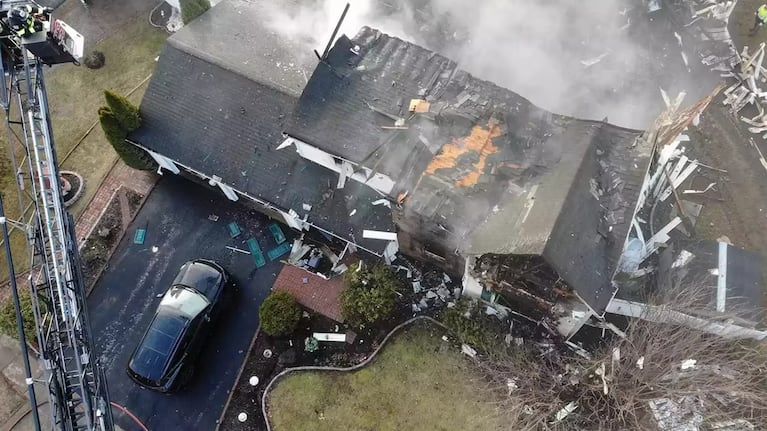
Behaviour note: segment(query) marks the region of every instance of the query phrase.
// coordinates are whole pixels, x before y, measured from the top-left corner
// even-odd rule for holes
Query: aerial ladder
[[[0,199],[0,224],[10,272],[10,283],[15,303],[33,419],[36,431],[41,427],[33,385],[46,386],[50,410],[50,421],[54,430],[74,431],[85,430],[112,431],[113,421],[104,374],[94,352],[85,299],[85,292],[73,216],[64,208],[58,162],[54,143],[43,71],[45,67],[66,63],[78,64],[83,54],[83,37],[65,23],[48,17],[39,17],[45,29],[22,39],[12,32],[5,21],[0,22],[0,77],[0,103],[5,112],[9,153],[18,188],[18,209],[12,218],[7,204]],[[34,317],[35,334],[25,334],[37,340],[37,357],[43,369],[43,379],[34,379],[29,363],[29,351],[23,331],[18,295],[24,284],[29,288]],[[13,234],[23,237],[27,245],[28,272],[23,275],[24,283],[18,283],[12,260],[21,257],[12,255],[11,238]],[[6,16],[9,9],[15,6],[33,4],[27,0],[3,0],[0,4],[0,16]]]

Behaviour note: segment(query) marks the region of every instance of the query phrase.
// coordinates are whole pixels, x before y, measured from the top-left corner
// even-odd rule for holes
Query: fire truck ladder
[[[39,360],[44,365],[44,380],[34,382],[27,363],[27,380],[36,430],[40,429],[32,383],[43,383],[48,388],[52,429],[65,431],[88,430],[109,431],[113,429],[113,420],[104,376],[97,357],[92,350],[93,345],[86,306],[84,288],[73,218],[64,207],[43,72],[44,58],[35,57],[14,37],[2,38],[2,64],[0,71],[5,76],[0,82],[2,107],[5,111],[11,162],[15,171],[19,191],[17,220],[7,219],[0,204],[0,218],[11,275],[12,288],[17,296],[9,236],[17,231],[26,239],[30,265],[27,278],[33,306]],[[28,353],[22,337],[25,360]]]

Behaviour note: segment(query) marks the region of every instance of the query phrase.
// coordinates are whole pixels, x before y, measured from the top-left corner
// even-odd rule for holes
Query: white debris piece
[[[371,230],[363,229],[363,238],[369,239],[373,239],[393,241],[397,241],[397,234],[394,232],[388,232]]]
[[[598,63],[610,53],[608,52],[604,52],[598,56],[590,59],[582,60],[580,62],[583,66],[587,68],[594,65]]]
[[[672,262],[671,268],[676,268],[684,266],[691,261],[694,256],[693,254],[686,250],[682,250],[673,263]]]
[[[558,422],[564,419],[570,414],[576,410],[578,406],[576,402],[572,401],[556,413],[555,418],[555,422]]]
[[[689,72],[690,70],[687,54],[683,51],[680,51],[680,54],[684,63],[688,70]]]
[[[303,210],[307,211],[311,211],[312,207],[312,205],[304,203],[302,205]]]
[[[744,419],[736,419],[738,420],[733,420],[716,422],[709,424],[709,429],[713,430],[732,431],[741,431],[754,430],[756,429],[754,425],[748,421]]]
[[[644,366],[645,357],[643,356],[642,356],[636,361],[636,365],[638,369],[643,370]]]
[[[690,359],[683,361],[680,366],[681,370],[693,369],[696,366],[697,360],[693,359]]]
[[[319,341],[326,342],[346,342],[346,333],[319,333],[315,332],[312,336]]]
[[[477,351],[470,346],[466,344],[462,344],[461,347],[461,352],[465,354],[470,357],[475,358],[477,354]]]
[[[412,282],[412,285],[414,293],[418,293],[421,292],[422,288],[420,281],[416,281]]]
[[[609,390],[605,376],[605,368],[606,368],[604,363],[601,363],[599,367],[594,371],[594,374],[600,377],[603,387],[603,392],[606,396],[609,392]]]
[[[508,395],[511,395],[512,392],[519,388],[516,378],[507,378],[507,381]]]
[[[390,208],[391,207],[391,203],[386,199],[381,199],[377,200],[370,203],[375,206],[379,205],[383,205]]]
[[[703,423],[703,410],[702,401],[693,397],[682,397],[677,400],[673,400],[666,398],[660,398],[649,401],[650,409],[659,429],[663,431],[700,431],[700,427]]]
[[[716,185],[715,181],[714,183],[710,183],[707,187],[701,190],[687,190],[683,191],[683,194],[702,194],[708,191]]]
[[[627,20],[626,24],[625,24],[618,29],[622,31],[628,29],[630,27],[631,21],[630,17],[628,17]]]

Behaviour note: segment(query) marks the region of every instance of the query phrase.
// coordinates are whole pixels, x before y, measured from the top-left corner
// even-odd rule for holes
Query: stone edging
[[[266,400],[269,393],[276,382],[284,376],[290,373],[298,371],[337,371],[346,372],[355,371],[364,367],[370,363],[375,358],[379,352],[386,344],[390,338],[405,327],[419,320],[426,320],[444,329],[448,329],[445,325],[431,317],[427,316],[417,316],[398,325],[387,334],[376,349],[369,357],[359,364],[349,367],[334,367],[312,366],[301,366],[287,369],[282,371],[271,380],[265,389],[261,401],[261,407],[263,416],[267,431],[272,431],[271,425],[269,421],[266,406]]]

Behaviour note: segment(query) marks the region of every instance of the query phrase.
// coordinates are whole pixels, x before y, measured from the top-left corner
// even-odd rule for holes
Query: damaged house
[[[596,121],[586,121],[553,114],[537,107],[515,93],[466,73],[453,61],[438,54],[370,28],[364,28],[352,39],[342,35],[312,74],[287,125],[283,151],[297,152],[301,157],[338,173],[340,183],[364,185],[389,199],[401,252],[435,264],[452,274],[463,274],[464,292],[506,305],[530,318],[556,324],[559,310],[584,309],[584,316],[602,315],[617,290],[611,281],[621,255],[651,152],[639,132]]]
[[[606,312],[633,315],[627,299],[616,300],[615,275],[636,214],[646,199],[642,191],[656,147],[672,142],[691,119],[689,115],[680,123],[669,120],[644,134],[600,121],[581,120],[544,111],[515,93],[466,73],[451,59],[365,26],[353,39],[342,35],[320,60],[269,28],[266,1],[226,0],[168,39],[140,107],[143,125],[129,136],[129,141],[148,152],[164,172],[170,172],[218,189],[233,201],[241,202],[304,234],[304,243],[294,243],[291,261],[315,262],[317,248],[308,249],[306,243],[329,245],[337,257],[357,250],[391,262],[399,252],[434,264],[453,276],[462,277],[464,292],[548,325],[568,337],[589,321],[600,320]],[[282,3],[284,10],[296,7],[296,0]],[[237,28],[236,32],[221,32],[220,28]]]

